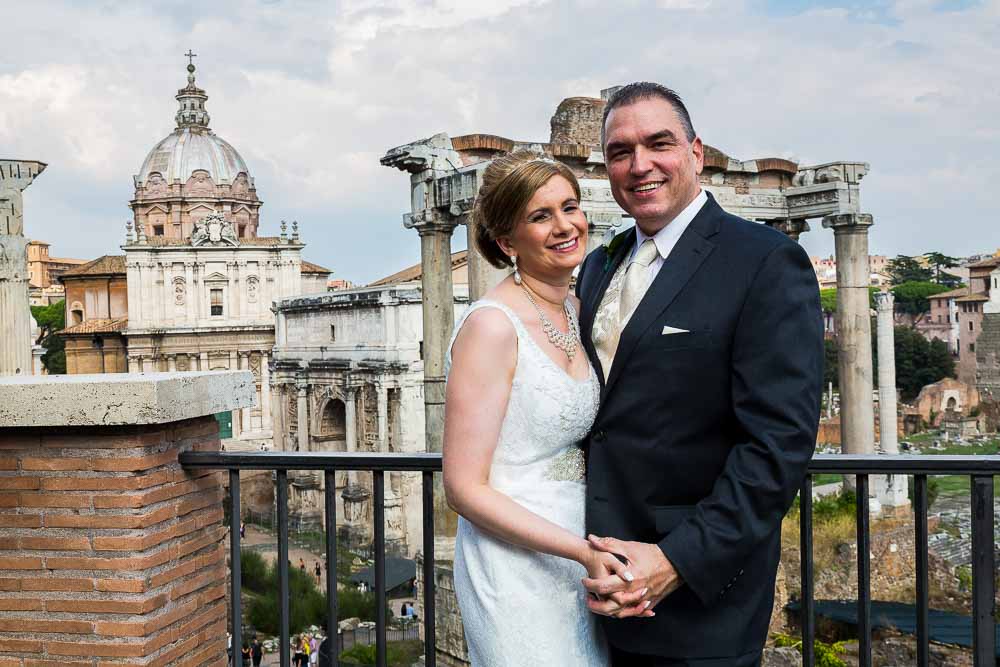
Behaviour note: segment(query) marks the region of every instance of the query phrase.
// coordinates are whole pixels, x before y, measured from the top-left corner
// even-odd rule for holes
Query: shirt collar
[[[639,248],[645,240],[652,238],[661,258],[666,259],[675,244],[691,222],[707,201],[707,196],[704,190],[700,189],[698,195],[669,223],[651,237],[644,234],[637,224],[635,227],[637,236],[635,248]]]

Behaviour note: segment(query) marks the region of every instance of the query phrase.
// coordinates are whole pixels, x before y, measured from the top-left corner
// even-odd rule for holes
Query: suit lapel
[[[602,391],[602,402],[621,374],[629,356],[644,333],[670,305],[716,247],[708,238],[719,230],[721,209],[709,193],[709,199],[681,236],[621,334],[610,373]]]
[[[597,310],[612,279],[620,264],[630,253],[635,243],[635,235],[634,228],[627,231],[628,236],[619,243],[613,255],[603,261],[595,271],[600,270],[596,286],[585,295],[586,301],[582,302],[581,325],[581,332],[582,342],[587,353],[596,369],[600,381],[603,388],[605,375],[592,340],[592,329]]]

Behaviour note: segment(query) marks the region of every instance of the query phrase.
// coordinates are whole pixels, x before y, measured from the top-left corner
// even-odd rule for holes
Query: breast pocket
[[[709,348],[714,346],[714,340],[711,331],[704,330],[667,334],[661,334],[659,342],[659,349],[666,351],[688,350]]]

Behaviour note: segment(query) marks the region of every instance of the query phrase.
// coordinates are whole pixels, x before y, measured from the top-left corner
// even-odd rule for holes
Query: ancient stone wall
[[[550,121],[551,130],[550,143],[555,144],[571,144],[593,146],[600,146],[600,139],[601,121],[605,104],[603,100],[599,99],[583,97],[573,97],[562,100]]]
[[[180,451],[219,449],[218,424],[211,415],[163,425],[108,427],[0,428],[0,665],[22,665],[90,667],[98,657],[102,666],[224,664],[226,645],[225,583],[227,578],[220,472],[183,470],[177,462]]]

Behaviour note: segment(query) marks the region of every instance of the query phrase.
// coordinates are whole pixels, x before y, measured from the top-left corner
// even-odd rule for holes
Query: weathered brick
[[[91,497],[88,495],[78,495],[23,492],[19,494],[19,501],[22,507],[81,508],[89,508],[91,505]]]
[[[140,457],[93,459],[91,469],[97,471],[107,471],[128,472],[145,470],[168,464],[177,463],[178,450],[171,448],[163,452]]]
[[[75,591],[86,592],[94,590],[94,580],[87,578],[43,577],[45,578],[25,578],[22,582],[22,589],[26,591]]]
[[[19,507],[19,497],[17,493],[0,493],[0,508],[14,508]]]
[[[166,601],[166,595],[159,595],[148,599],[140,600],[108,600],[104,599],[88,600],[45,600],[45,611],[56,612],[103,613],[145,614],[162,606]]]
[[[22,667],[22,663],[21,658],[0,657],[0,667]],[[62,667],[61,665],[58,667]]]
[[[100,579],[96,580],[96,587],[98,591],[109,592],[116,592],[139,593],[145,592],[146,586],[144,579],[135,579],[130,578],[126,579]]]
[[[15,476],[0,476],[0,489],[7,490],[33,490],[40,488],[40,479],[37,477]]]
[[[192,592],[219,581],[225,581],[226,577],[226,572],[224,567],[220,566],[209,571],[198,575],[192,578],[176,584],[171,590],[170,595],[172,599],[177,600]]]
[[[43,458],[37,457],[25,457],[21,459],[21,470],[44,471],[59,471],[92,470],[93,466],[91,459],[82,457],[47,457]]]
[[[42,601],[33,599],[13,598],[0,598],[0,611],[43,611],[44,605]]]
[[[148,513],[120,515],[99,513],[89,514],[70,514],[45,512],[44,521],[46,527],[69,528],[106,528],[123,529],[146,528],[174,517],[176,513],[176,507],[167,506]]]
[[[139,571],[160,565],[171,560],[172,556],[169,549],[164,549],[159,552],[143,557],[121,558],[71,557],[46,557],[45,567],[49,569],[90,570],[106,570]]]
[[[42,526],[42,514],[6,514],[0,513],[0,528],[37,528]]]
[[[25,658],[24,667],[93,667],[93,661],[79,661],[62,659],[56,660]],[[121,663],[117,663],[118,667],[121,667]]]
[[[17,459],[14,457],[0,457],[0,470],[9,471],[13,470],[17,470]]]
[[[41,439],[41,446],[52,449],[73,448],[102,449],[137,449],[157,446],[169,442],[166,429],[158,428],[151,431],[143,431],[118,433],[113,431],[102,432],[85,436],[57,433],[43,433]]]
[[[94,624],[90,622],[67,620],[63,619],[53,620],[33,618],[35,619],[0,619],[0,631],[12,632],[43,633],[88,634],[94,632]]]
[[[84,537],[20,537],[18,541],[19,545],[22,550],[51,550],[56,551],[79,550],[90,550],[91,546],[89,538]]]
[[[50,641],[45,643],[45,649],[49,654],[56,655],[107,657],[140,657],[145,655],[145,646],[140,643],[125,643],[118,641],[111,643],[83,642],[64,642]]]
[[[182,656],[187,655],[196,650],[201,644],[201,638],[197,635],[186,638],[179,644],[178,644],[157,656],[157,664],[169,664]],[[100,663],[99,667],[120,667],[120,665],[112,665],[104,663]],[[179,636],[184,638],[184,635]]]
[[[21,579],[13,578],[0,578],[0,591],[7,592],[13,592],[21,590]]]
[[[0,638],[0,651],[11,652],[19,652],[30,653],[28,652],[41,653],[42,642],[37,640],[27,640]]]
[[[5,570],[31,570],[42,569],[42,559],[34,557],[0,557],[0,571]]]
[[[49,490],[138,490],[171,482],[173,477],[172,471],[159,471],[148,475],[116,477],[107,476],[97,477],[47,477],[42,480],[42,489]]]

